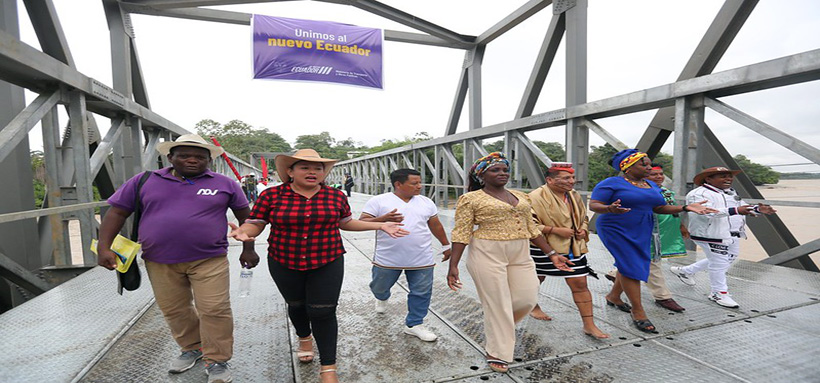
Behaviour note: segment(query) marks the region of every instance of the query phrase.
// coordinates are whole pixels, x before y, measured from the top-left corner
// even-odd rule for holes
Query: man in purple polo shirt
[[[233,319],[229,296],[229,269],[227,256],[227,209],[231,209],[241,225],[250,213],[247,200],[238,184],[227,177],[208,170],[208,166],[223,150],[194,134],[186,134],[171,142],[164,142],[158,145],[158,151],[166,156],[173,166],[153,172],[141,188],[139,197],[142,205],[142,214],[139,226],[139,241],[142,245],[145,266],[158,304],[175,339],[182,351],[180,356],[171,361],[169,372],[180,373],[192,368],[199,359],[204,359],[208,382],[231,382],[231,377],[227,363],[233,353]],[[112,242],[135,207],[136,189],[142,173],[125,182],[107,201],[111,205],[100,226],[98,264],[112,270],[116,267],[116,255],[110,249]],[[260,262],[251,242],[246,242],[239,260],[243,267],[253,268]]]

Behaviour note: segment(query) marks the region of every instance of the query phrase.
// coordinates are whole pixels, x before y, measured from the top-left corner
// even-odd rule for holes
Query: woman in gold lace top
[[[459,198],[455,215],[456,224],[452,234],[452,248],[448,276],[448,286],[455,291],[461,288],[458,265],[465,248],[469,243],[471,251],[467,261],[467,270],[474,281],[484,314],[487,361],[493,371],[505,373],[512,358],[515,342],[515,324],[527,316],[537,302],[538,282],[533,261],[529,254],[530,240],[548,255],[557,268],[568,271],[573,271],[567,265],[567,259],[553,251],[531,219],[531,205],[526,194],[505,188],[509,175],[509,163],[501,152],[494,152],[476,161],[469,174],[470,181],[469,192]],[[474,232],[474,224],[479,226]]]

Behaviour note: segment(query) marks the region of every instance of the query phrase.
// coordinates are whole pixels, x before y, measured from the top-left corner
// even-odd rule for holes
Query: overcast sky
[[[292,143],[298,135],[329,131],[336,139],[350,138],[372,146],[385,139],[399,139],[422,132],[441,137],[448,118],[464,56],[464,51],[386,41],[384,48],[384,90],[329,84],[251,79],[251,28],[243,26],[132,14],[138,50],[153,111],[191,131],[198,121],[209,118],[224,124],[234,118],[276,132]],[[674,82],[722,4],[719,0],[620,0],[589,0],[588,15],[588,101],[596,100]],[[820,2],[812,0],[761,1],[715,70],[720,71],[820,48]],[[483,64],[483,126],[512,120],[552,13],[550,6],[488,45]],[[820,147],[820,81],[721,99],[729,104],[816,147]],[[101,1],[54,1],[78,70],[111,86],[110,51],[108,32]],[[462,34],[478,35],[527,1],[519,0],[417,0],[382,2]],[[295,1],[224,7],[220,9],[274,16],[341,22],[368,27],[417,32],[409,28],[349,6],[313,2]],[[772,165],[809,162],[707,108],[707,122],[732,154],[745,154],[757,162]],[[636,144],[655,112],[649,111],[596,121],[631,147]],[[564,107],[564,48],[563,43],[534,113],[540,113]],[[20,1],[21,39],[32,46],[39,47]],[[562,127],[527,134],[532,139],[564,142]],[[820,171],[820,165],[775,167],[779,171]],[[34,129],[31,137],[33,150],[42,144]],[[591,133],[591,145],[601,145],[604,141]],[[468,129],[466,114],[461,120],[459,131]],[[109,121],[97,119],[104,131]],[[664,150],[671,153],[671,138]]]

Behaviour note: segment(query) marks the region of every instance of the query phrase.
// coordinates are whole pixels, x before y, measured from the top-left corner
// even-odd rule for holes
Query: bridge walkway
[[[604,296],[611,285],[606,279],[589,279],[597,324],[613,338],[603,342],[584,335],[569,289],[562,280],[549,279],[542,285],[539,302],[554,319],[548,323],[528,318],[519,327],[515,361],[506,375],[490,372],[483,360],[483,319],[474,286],[465,269],[461,273],[465,288],[456,294],[445,287],[446,266],[437,266],[433,300],[426,324],[440,336],[436,342],[426,343],[402,333],[407,291],[403,279],[394,289],[387,314],[375,314],[368,286],[374,234],[343,232],[346,250],[346,273],[339,309],[340,332],[339,351],[340,378],[344,382],[692,382],[810,382],[820,376],[820,288],[820,276],[810,272],[740,260],[729,272],[732,290],[741,307],[737,309],[724,309],[707,300],[708,277],[698,274],[696,288],[688,287],[666,274],[675,299],[688,309],[678,315],[645,301],[648,314],[662,333],[650,336],[635,329],[628,315],[605,305]],[[146,277],[142,288],[121,297],[115,294],[115,277],[106,270],[96,268],[0,316],[0,382],[205,382],[202,364],[183,374],[169,376],[164,366],[179,352],[151,295]],[[318,382],[318,363],[300,364],[294,359],[295,335],[288,325],[285,305],[262,262],[256,271],[250,298],[237,297],[239,244],[229,247],[232,269],[232,302],[235,319],[235,356],[231,362],[236,382]],[[594,235],[589,256],[593,268],[602,272],[610,268],[613,260]],[[355,194],[350,201],[357,217],[369,195]],[[453,227],[452,210],[443,210],[440,217],[447,228]],[[688,264],[703,254],[693,254],[668,263]],[[265,245],[261,240],[257,251],[264,255]]]

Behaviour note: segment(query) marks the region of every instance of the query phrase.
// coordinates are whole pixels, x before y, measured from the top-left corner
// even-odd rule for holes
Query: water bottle
[[[253,275],[253,271],[246,268],[242,268],[240,274],[239,293],[239,297],[246,297],[250,295],[251,285]]]

